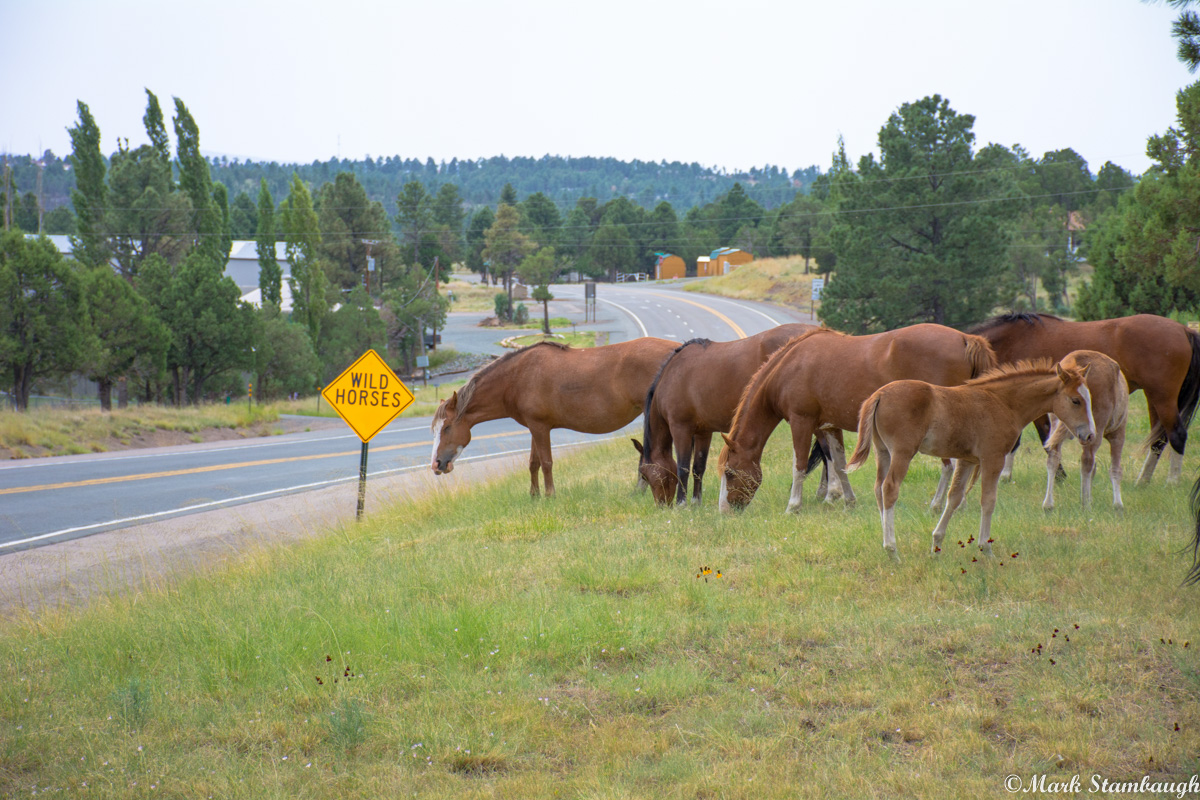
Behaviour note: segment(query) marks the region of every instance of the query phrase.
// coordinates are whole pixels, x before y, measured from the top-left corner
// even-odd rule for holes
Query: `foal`
[[[1092,400],[1092,409],[1097,435],[1091,442],[1083,444],[1081,458],[1081,506],[1086,509],[1090,504],[1096,452],[1100,444],[1100,436],[1109,441],[1110,449],[1110,478],[1112,486],[1114,508],[1122,509],[1121,487],[1122,469],[1121,458],[1125,437],[1129,391],[1124,375],[1116,362],[1104,354],[1090,350],[1078,350],[1068,354],[1060,363],[1063,367],[1086,369]],[[1070,430],[1059,420],[1052,417],[1052,426],[1046,442],[1048,481],[1043,507],[1047,511],[1054,507],[1053,493],[1056,475],[1061,461],[1061,450],[1064,440],[1071,437]]]
[[[883,546],[893,560],[899,561],[895,539],[894,508],[911,459],[919,452],[957,460],[945,508],[932,534],[932,553],[938,553],[950,519],[968,490],[967,479],[982,473],[979,544],[985,554],[992,555],[990,532],[998,482],[1005,456],[1023,428],[1039,416],[1053,412],[1086,445],[1096,436],[1087,379],[1088,368],[1065,367],[1045,359],[1002,366],[960,386],[942,387],[915,380],[896,380],[873,393],[862,405],[859,416],[857,445],[847,465],[848,470],[864,464],[874,444],[877,464],[875,492],[883,529]]]

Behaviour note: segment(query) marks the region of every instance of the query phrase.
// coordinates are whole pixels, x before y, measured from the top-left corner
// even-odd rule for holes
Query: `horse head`
[[[749,504],[762,480],[761,463],[726,434],[721,433],[725,444],[718,461],[718,469],[721,475],[721,484],[719,498],[719,507],[722,512],[742,509]]]
[[[673,504],[678,490],[679,480],[673,465],[668,466],[652,461],[641,443],[636,439],[632,439],[633,445],[639,454],[638,473],[638,484],[639,488],[649,485],[655,501],[658,505],[664,506]]]
[[[1096,429],[1092,411],[1092,401],[1090,392],[1086,383],[1086,378],[1091,365],[1087,364],[1082,369],[1069,367],[1064,368],[1061,363],[1056,365],[1056,373],[1063,385],[1055,396],[1053,412],[1084,445],[1089,443],[1096,437]]]
[[[454,392],[451,397],[441,403],[434,415],[432,426],[433,435],[432,460],[431,467],[436,475],[446,474],[452,471],[454,460],[471,440],[470,424],[465,424],[459,414],[459,401],[458,392]]]

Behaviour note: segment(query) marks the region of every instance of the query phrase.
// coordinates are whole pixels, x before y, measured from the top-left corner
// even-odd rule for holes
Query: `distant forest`
[[[521,197],[541,191],[566,213],[582,197],[594,197],[601,203],[624,197],[648,210],[666,200],[680,213],[714,202],[739,182],[748,197],[769,210],[791,202],[797,193],[807,193],[822,171],[817,165],[793,171],[770,165],[741,172],[730,172],[693,163],[631,161],[594,157],[574,158],[548,155],[539,158],[498,156],[479,160],[424,161],[396,156],[363,160],[333,159],[300,165],[209,158],[212,180],[226,185],[231,199],[242,193],[257,198],[261,178],[265,177],[273,197],[286,197],[293,172],[314,188],[333,181],[340,172],[353,172],[371,199],[392,208],[405,183],[419,180],[432,195],[444,184],[455,184],[467,211],[497,204],[504,184],[510,184]],[[69,205],[74,179],[67,161],[48,150],[43,155],[42,192],[45,212]],[[14,197],[36,196],[38,161],[31,155],[9,155],[5,157],[13,171]]]

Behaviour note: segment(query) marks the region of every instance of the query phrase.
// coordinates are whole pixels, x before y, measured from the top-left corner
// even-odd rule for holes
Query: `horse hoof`
[[[896,549],[889,548],[885,548],[885,552],[886,551],[891,561],[896,564],[900,564],[900,558]]]
[[[1043,504],[1042,508],[1044,512],[1048,513],[1052,512],[1054,508],[1054,504]]]
[[[800,513],[801,506],[797,504],[788,504],[785,510],[786,514],[796,515]]]

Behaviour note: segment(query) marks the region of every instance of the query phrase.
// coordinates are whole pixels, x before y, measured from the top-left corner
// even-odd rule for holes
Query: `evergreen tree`
[[[75,177],[75,187],[71,192],[71,200],[75,210],[77,234],[71,238],[73,257],[83,263],[92,266],[108,264],[111,257],[111,249],[108,242],[105,215],[108,205],[105,178],[107,168],[100,147],[100,131],[87,105],[78,101],[79,122],[69,130],[73,152],[69,158]]]
[[[495,215],[489,207],[484,206],[472,216],[466,235],[466,265],[471,271],[479,273],[484,283],[488,281],[489,271],[482,254],[486,244],[485,236],[487,231],[495,221]]]
[[[257,209],[256,245],[259,267],[259,284],[263,308],[270,306],[278,310],[281,305],[281,286],[282,274],[277,258],[275,223],[275,205],[265,178],[261,178]]]
[[[17,411],[27,410],[34,381],[42,377],[66,375],[81,367],[94,352],[94,338],[88,325],[87,309],[76,262],[65,259],[48,238],[27,239],[18,229],[0,232],[0,367],[9,375],[11,396]]]
[[[257,222],[257,210],[254,202],[245,191],[237,193],[230,210],[230,235],[235,240],[250,240],[255,238]]]
[[[339,309],[330,314],[323,328],[319,353],[324,372],[324,380],[328,383],[368,349],[374,349],[383,353],[387,345],[387,331],[378,311],[364,287],[358,286],[353,289]]]
[[[322,240],[319,223],[308,188],[297,174],[293,174],[290,193],[281,210],[280,221],[291,273],[288,280],[292,298],[292,319],[305,326],[313,342],[319,342],[321,326],[329,307],[327,295],[328,280],[318,256]]]
[[[879,132],[880,161],[870,154],[860,159],[858,175],[844,174],[834,178],[832,189],[840,216],[831,236],[837,259],[837,273],[822,295],[821,321],[838,329],[859,333],[891,329],[923,321],[963,327],[986,317],[997,304],[1006,266],[1009,230],[1008,221],[1017,209],[1001,204],[977,202],[1018,193],[1005,173],[981,173],[973,168],[974,116],[957,114],[942,97],[936,95],[902,105]]]
[[[82,276],[82,290],[88,302],[90,328],[96,337],[96,347],[85,368],[86,376],[97,383],[101,410],[110,411],[112,407],[112,388],[117,381],[125,378],[140,360],[145,362],[145,366],[157,372],[164,368],[170,334],[145,298],[137,293],[129,281],[123,279],[106,266],[89,268]]]
[[[320,220],[322,236],[321,259],[328,269],[331,283],[343,290],[365,285],[370,280],[368,258],[374,258],[378,275],[382,273],[385,265],[397,260],[398,250],[393,238],[386,212],[381,203],[369,200],[364,187],[351,172],[340,172],[332,183],[325,184],[320,191]]]
[[[531,298],[543,304],[543,333],[547,335],[551,333],[549,323],[548,302],[554,298],[548,287],[557,279],[560,269],[553,247],[544,247],[524,258],[516,271],[526,285],[535,286]]]
[[[463,249],[464,226],[466,214],[463,207],[463,202],[457,186],[452,183],[441,184],[432,202],[431,218],[439,239],[439,249],[446,260],[448,266],[458,262],[464,258]]]
[[[497,210],[495,221],[485,234],[485,247],[482,253],[483,259],[489,262],[494,273],[503,276],[507,301],[507,314],[511,319],[512,311],[512,277],[516,268],[536,246],[529,237],[519,231],[519,213],[515,207],[502,203]]]
[[[165,125],[165,120],[158,99],[154,93],[147,89],[145,89],[148,101],[146,113],[143,118],[143,122],[152,146],[158,158],[163,162],[169,164],[171,159],[169,140]]]
[[[176,115],[174,119],[180,188],[190,199],[194,216],[192,229],[196,237],[196,248],[214,263],[219,263],[223,270],[229,255],[228,236],[221,209],[214,197],[214,189],[207,161],[200,151],[198,126],[182,100],[175,98]]]

